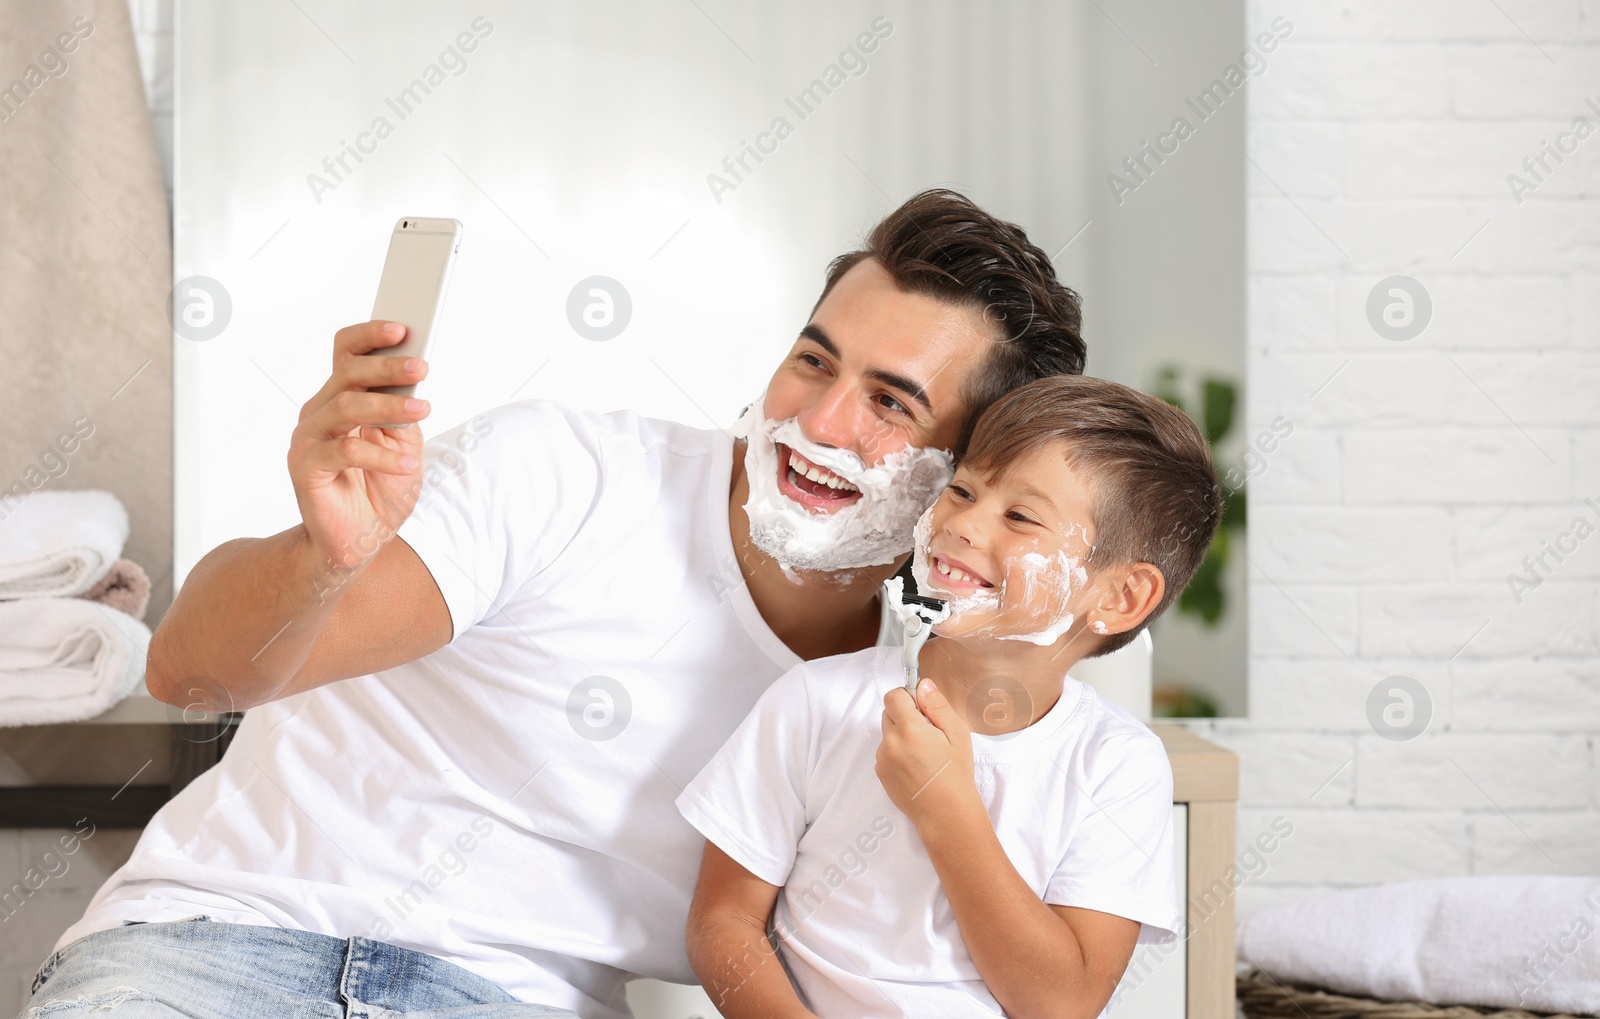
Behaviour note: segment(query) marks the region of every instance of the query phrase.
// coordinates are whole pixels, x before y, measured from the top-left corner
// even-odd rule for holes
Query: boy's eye
[[[970,493],[965,487],[958,483],[951,482],[946,490],[959,499],[970,501],[971,497]]]
[[[1013,510],[1007,514],[1008,518],[1021,523],[1037,525],[1037,521],[1035,521],[1018,511]]]

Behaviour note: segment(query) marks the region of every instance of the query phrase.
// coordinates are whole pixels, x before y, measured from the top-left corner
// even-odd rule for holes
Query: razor
[[[932,634],[933,626],[950,616],[950,606],[945,602],[937,599],[905,594],[903,578],[893,577],[884,582],[886,602],[900,619],[903,628],[902,663],[906,690],[915,699],[917,686],[920,680],[920,651]]]

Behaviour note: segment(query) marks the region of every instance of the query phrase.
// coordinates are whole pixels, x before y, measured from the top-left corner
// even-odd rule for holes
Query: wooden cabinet
[[[1175,723],[1156,723],[1151,726],[1166,746],[1174,777],[1175,866],[1180,899],[1186,903],[1187,929],[1174,945],[1137,947],[1107,1014],[1112,1019],[1229,1019],[1235,1018],[1235,897],[1228,870],[1235,865],[1235,833],[1238,790],[1238,755],[1206,740]]]

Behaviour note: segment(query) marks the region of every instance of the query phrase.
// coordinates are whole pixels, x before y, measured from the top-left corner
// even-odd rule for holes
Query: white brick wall
[[[1600,188],[1600,119],[1583,99],[1600,100],[1600,0],[1538,0],[1297,3],[1251,0],[1250,35],[1285,16],[1295,28],[1249,88],[1249,418],[1254,432],[1282,414],[1295,426],[1252,485],[1250,720],[1191,724],[1242,755],[1241,845],[1281,814],[1295,826],[1262,874],[1240,888],[1240,914],[1326,887],[1445,875],[1505,873],[1600,873],[1600,658],[1600,533],[1585,540],[1519,605],[1505,577],[1583,516],[1599,531],[1600,454],[1600,222],[1584,199]],[[1368,325],[1367,293],[1391,274],[1418,279],[1433,299],[1432,324],[1413,340],[1389,341]],[[1395,675],[1417,679],[1432,705],[1429,727],[1410,741],[1384,739],[1367,720],[1373,685]],[[1532,193],[1515,203],[1505,178],[1580,114],[1597,129]]]

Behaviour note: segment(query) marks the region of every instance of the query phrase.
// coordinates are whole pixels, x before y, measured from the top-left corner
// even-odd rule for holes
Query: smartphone
[[[439,329],[448,283],[459,247],[462,223],[450,218],[404,217],[395,222],[371,318],[403,322],[408,331],[401,343],[372,351],[369,356],[410,357],[426,358]],[[417,384],[374,388],[370,391],[414,397]],[[404,427],[400,425],[383,425],[378,427]]]

